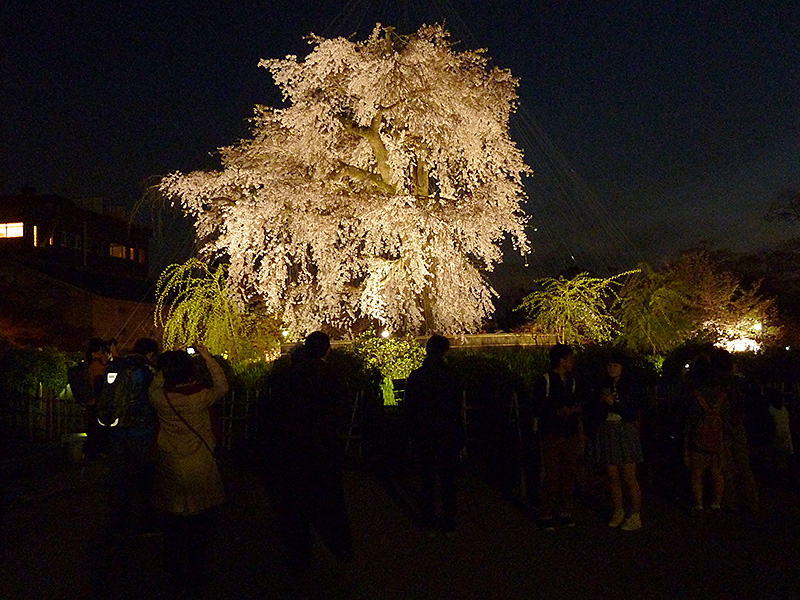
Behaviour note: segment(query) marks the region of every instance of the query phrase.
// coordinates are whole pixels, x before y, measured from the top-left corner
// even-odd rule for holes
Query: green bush
[[[500,347],[496,348],[488,348],[477,351],[505,364],[511,372],[516,377],[523,393],[529,392],[532,388],[534,380],[540,375],[547,372],[549,366],[548,349],[539,347]]]
[[[375,380],[375,372],[380,373],[381,380],[380,385],[383,395],[385,405],[395,405],[392,380],[399,379],[406,379],[412,371],[421,365],[425,355],[424,349],[414,337],[410,336],[399,338],[384,338],[376,335],[371,329],[357,337],[351,346],[342,351],[358,358],[364,366],[367,372],[366,376],[368,380]]]
[[[345,385],[345,393],[352,398],[358,391],[379,385],[381,378],[380,370],[368,362],[361,356],[353,352],[348,348],[338,348],[332,350],[327,357],[328,362],[336,369]]]
[[[464,350],[466,351],[450,352],[447,356],[446,360],[457,372],[469,398],[481,398],[492,395],[501,388],[506,391],[521,388],[521,379],[511,371],[507,362],[483,350]]]
[[[275,362],[259,361],[231,361],[225,370],[231,387],[242,387],[248,389],[261,389],[266,387],[274,367]],[[226,362],[217,358],[222,363]]]
[[[79,362],[83,357],[78,353],[65,353],[52,348],[25,349],[12,347],[6,347],[0,351],[0,381],[8,389],[24,393],[34,394],[38,392],[40,386],[47,389],[61,390],[67,386],[67,368]]]

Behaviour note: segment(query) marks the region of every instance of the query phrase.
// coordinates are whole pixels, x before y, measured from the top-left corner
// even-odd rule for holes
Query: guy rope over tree
[[[222,170],[211,172],[175,173],[163,179],[159,188],[193,216],[203,255],[229,260],[228,288],[244,304],[260,303],[296,334],[327,326],[347,333],[360,321],[376,321],[394,332],[463,332],[475,330],[493,310],[494,291],[483,276],[502,260],[501,243],[507,234],[521,253],[529,250],[520,203],[525,199],[521,178],[531,172],[508,132],[508,118],[515,108],[517,83],[508,70],[490,66],[484,51],[456,51],[442,26],[425,26],[407,37],[378,24],[365,42],[309,36],[313,49],[303,61],[294,56],[259,63],[270,70],[289,105],[285,108],[257,107],[252,138],[221,150]]]

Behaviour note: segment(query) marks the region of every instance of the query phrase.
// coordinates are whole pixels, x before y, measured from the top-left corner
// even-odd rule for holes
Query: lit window
[[[112,243],[110,245],[110,256],[120,258],[126,258],[127,249],[128,248],[124,245]]]
[[[138,261],[141,265],[146,263],[146,250],[143,248],[139,248],[138,251]]]
[[[0,224],[0,239],[5,238],[12,238],[23,237],[23,222],[17,223],[6,223]]]

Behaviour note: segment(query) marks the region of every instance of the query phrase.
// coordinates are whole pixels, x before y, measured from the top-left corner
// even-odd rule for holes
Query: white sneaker
[[[638,513],[632,513],[628,518],[621,526],[621,530],[627,531],[631,531],[641,529],[642,526],[640,514]]]
[[[621,525],[625,519],[624,511],[615,511],[611,519],[608,523],[608,527],[617,527]]]

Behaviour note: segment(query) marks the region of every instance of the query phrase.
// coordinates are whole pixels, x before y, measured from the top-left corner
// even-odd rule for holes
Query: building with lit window
[[[131,223],[123,217],[104,211],[100,199],[93,199],[75,202],[55,195],[37,195],[30,189],[19,195],[0,197],[0,254],[88,290],[114,297],[130,297],[147,280],[148,270],[147,247],[150,235],[149,229]]]
[[[132,223],[121,214],[104,210],[100,199],[74,201],[55,195],[39,195],[29,188],[18,195],[0,196],[0,309],[4,314],[0,319],[0,335],[15,340],[15,332],[24,338],[23,343],[37,344],[40,338],[54,346],[69,348],[81,345],[92,336],[126,338],[135,336],[152,336],[153,287],[148,277],[148,247],[150,232],[147,228]],[[143,311],[150,313],[132,323],[132,314]]]

